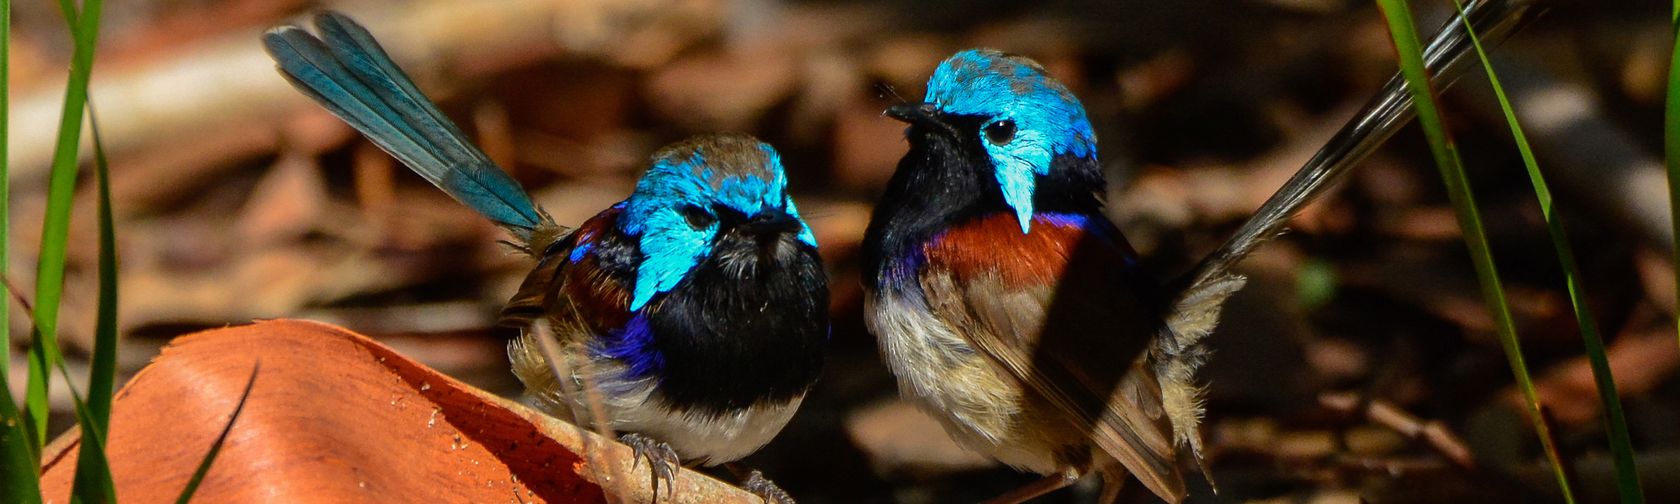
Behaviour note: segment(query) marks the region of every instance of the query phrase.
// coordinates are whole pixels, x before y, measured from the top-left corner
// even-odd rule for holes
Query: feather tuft
[[[1203,343],[1217,326],[1224,303],[1247,283],[1245,277],[1222,271],[1214,274],[1204,275],[1181,291],[1171,307],[1162,334],[1152,342],[1150,357],[1161,384],[1163,407],[1173,428],[1175,443],[1189,448],[1194,459],[1200,464],[1202,459],[1199,425],[1205,414],[1204,385],[1197,382],[1196,373],[1209,357],[1210,351]]]

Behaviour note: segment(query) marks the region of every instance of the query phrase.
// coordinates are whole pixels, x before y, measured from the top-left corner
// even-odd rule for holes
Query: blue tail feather
[[[314,19],[320,38],[294,26],[279,27],[264,34],[264,44],[281,71],[293,85],[452,197],[527,240],[546,219],[520,185],[470,142],[458,127],[430,102],[365,29],[347,17],[334,13],[324,13]]]

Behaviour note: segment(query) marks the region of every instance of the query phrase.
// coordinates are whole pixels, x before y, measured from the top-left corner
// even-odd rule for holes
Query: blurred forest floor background
[[[986,46],[1034,56],[1076,91],[1092,114],[1111,173],[1111,216],[1165,278],[1215,246],[1304,162],[1397,67],[1375,5],[1357,0],[1002,1],[552,0],[469,1],[130,0],[109,5],[91,92],[111,161],[121,263],[122,376],[144,365],[170,338],[199,329],[285,316],[321,320],[369,334],[448,374],[509,396],[519,393],[502,348],[513,332],[493,327],[495,315],[530,265],[498,242],[500,231],[423,182],[284,83],[260,48],[259,33],[317,7],[340,9],[365,22],[422,86],[562,223],[576,223],[627,195],[647,156],[660,145],[700,132],[743,130],[782,150],[795,194],[818,236],[834,287],[832,352],[823,379],[786,431],[750,462],[805,502],[974,502],[1033,479],[958,449],[934,422],[900,401],[862,321],[856,251],[874,199],[903,152],[902,125],[880,115],[899,99],[917,100],[936,62],[960,48]],[[1403,132],[1241,268],[1254,280],[1226,312],[1210,371],[1209,453],[1221,495],[1200,487],[1192,499],[1309,502],[1530,502],[1556,499],[1555,486],[1521,411],[1453,215],[1416,128]],[[1680,410],[1669,226],[1660,160],[1662,100],[1671,29],[1662,3],[1557,1],[1552,11],[1494,53],[1556,191],[1609,349],[1651,501],[1679,502]],[[1540,213],[1485,80],[1474,70],[1445,98],[1518,319],[1519,332],[1584,500],[1607,503],[1615,496],[1595,389]],[[53,3],[15,5],[12,161],[16,223],[38,223],[70,44]],[[84,375],[94,311],[92,177],[84,177],[73,228],[62,332],[74,376]],[[14,231],[13,282],[30,286],[40,229],[25,224]],[[1432,34],[1452,4],[1419,1],[1420,26]],[[1082,487],[1043,502],[1083,502],[1095,489]],[[28,341],[27,317],[16,316],[10,344]],[[54,387],[61,425],[69,424],[69,397]],[[22,377],[23,351],[16,351],[11,372]]]

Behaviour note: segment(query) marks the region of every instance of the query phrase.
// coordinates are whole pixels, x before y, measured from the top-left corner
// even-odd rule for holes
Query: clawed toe
[[[742,485],[745,490],[761,497],[768,504],[795,504],[794,499],[787,493],[757,470],[752,470]]]
[[[679,462],[679,457],[669,444],[635,433],[629,433],[620,437],[620,441],[633,449],[635,459],[632,467],[639,467],[641,460],[647,460],[650,465],[652,500],[657,502],[659,497],[658,487],[663,479],[667,490],[667,500],[674,494],[674,480]]]
[[[724,466],[738,478],[743,489],[762,498],[766,504],[795,504],[795,500],[786,492],[770,480],[764,476],[762,472],[755,469],[751,469],[740,463],[732,462]]]

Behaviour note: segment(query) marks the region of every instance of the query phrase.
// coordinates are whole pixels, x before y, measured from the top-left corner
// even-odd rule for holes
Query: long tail
[[[1175,293],[1163,333],[1152,343],[1150,354],[1162,385],[1163,399],[1178,443],[1188,446],[1199,462],[1201,441],[1198,424],[1204,413],[1200,387],[1194,375],[1210,354],[1203,341],[1216,327],[1223,303],[1246,283],[1246,279],[1230,270],[1262,243],[1280,234],[1289,219],[1374,150],[1413,117],[1412,101],[1401,76],[1395,75],[1373,99],[1216,251],[1171,285]],[[1425,59],[1436,88],[1441,89],[1451,85],[1473,61],[1472,46],[1460,18],[1455,16],[1436,36],[1425,50]],[[1529,0],[1477,0],[1467,7],[1467,16],[1484,42],[1500,43],[1541,11]]]
[[[514,233],[527,248],[544,246],[533,241],[551,240],[557,229],[550,218],[535,205],[522,187],[469,141],[463,133],[424,96],[365,28],[340,13],[324,12],[314,18],[319,37],[293,25],[277,27],[264,34],[263,43],[285,79],[422,176],[460,202]]]

